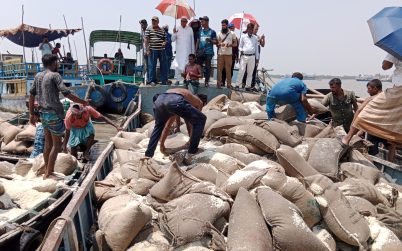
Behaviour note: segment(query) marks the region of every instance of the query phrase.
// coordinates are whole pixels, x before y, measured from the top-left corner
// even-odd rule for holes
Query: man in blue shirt
[[[275,118],[275,112],[274,110],[277,104],[280,105],[290,104],[295,110],[297,115],[296,116],[297,120],[301,122],[305,122],[307,117],[306,109],[309,113],[313,114],[314,112],[313,108],[309,104],[306,96],[307,88],[303,81],[302,82],[303,76],[300,72],[294,72],[291,78],[287,78],[282,80],[273,86],[271,90],[267,96],[266,107],[267,114],[269,119]]]
[[[217,37],[216,32],[209,27],[209,18],[206,16],[200,18],[202,27],[199,33],[196,44],[196,48],[197,64],[201,65],[201,66],[205,65],[203,70],[205,79],[205,86],[208,86],[211,73],[211,62],[214,55],[214,49],[212,45],[217,44]]]

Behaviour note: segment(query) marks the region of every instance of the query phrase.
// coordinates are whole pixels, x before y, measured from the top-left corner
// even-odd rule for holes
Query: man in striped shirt
[[[156,69],[157,61],[159,58],[160,68],[160,80],[162,85],[167,85],[167,72],[168,74],[167,65],[167,61],[165,49],[166,43],[166,34],[164,30],[159,26],[159,18],[155,16],[152,19],[152,25],[146,29],[145,34],[145,38],[146,54],[148,57],[149,77],[148,84],[152,85],[152,86],[156,85]]]

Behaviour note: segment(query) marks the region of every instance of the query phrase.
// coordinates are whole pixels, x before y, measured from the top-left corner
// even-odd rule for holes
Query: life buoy
[[[124,101],[127,97],[127,89],[125,85],[123,83],[119,82],[114,82],[113,84],[112,82],[110,89],[109,88],[109,93],[111,100],[115,102],[116,103],[120,103]],[[121,91],[121,95],[119,96],[117,96],[113,93],[118,89],[122,90]]]
[[[106,101],[106,96],[107,96],[106,92],[101,86],[97,85],[96,85],[92,87],[91,88],[89,92],[90,104],[90,105],[96,108],[98,108],[104,105]],[[97,92],[101,95],[99,95],[95,98],[91,98],[91,93],[93,92]]]
[[[107,58],[102,58],[98,63],[98,67],[102,74],[105,75],[109,75],[113,73],[114,71],[114,65],[112,60]],[[104,64],[107,64],[108,66],[108,70],[104,70],[103,67]]]

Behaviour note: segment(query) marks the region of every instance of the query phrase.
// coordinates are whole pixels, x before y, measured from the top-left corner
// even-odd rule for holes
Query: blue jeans
[[[277,98],[267,95],[266,104],[266,111],[269,119],[274,118],[276,117],[275,112],[275,108],[277,104],[281,106],[282,105],[290,104],[295,110],[296,112],[296,119],[301,122],[305,122],[307,117],[307,114],[300,100],[300,95],[302,94],[296,93],[292,93],[285,97]]]
[[[200,111],[194,107],[187,101],[186,101],[182,95],[173,93],[166,93],[159,95],[155,102],[153,107],[155,120],[155,125],[149,141],[148,147],[144,155],[148,157],[153,157],[154,153],[163,130],[169,118],[175,115],[177,115],[192,125],[192,134],[190,137],[190,145],[188,151],[188,153],[192,154],[197,152],[199,143],[203,132],[206,120],[206,116]]]
[[[210,79],[211,71],[211,63],[213,56],[213,54],[209,55],[210,54],[203,54],[202,56],[198,56],[197,59],[197,64],[198,64],[203,67],[203,72],[205,80],[205,83],[208,84]]]
[[[149,56],[148,57],[148,67],[149,73],[148,78],[149,76],[148,82],[152,82],[156,83],[157,82],[156,75],[156,69],[157,61],[159,58],[160,68],[160,80],[163,84],[167,84],[167,72],[168,74],[167,67],[167,59],[166,55],[165,50],[151,50],[151,52]]]

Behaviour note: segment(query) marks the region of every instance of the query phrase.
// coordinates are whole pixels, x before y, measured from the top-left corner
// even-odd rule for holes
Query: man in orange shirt
[[[89,159],[89,151],[91,147],[94,143],[95,131],[91,119],[95,119],[104,121],[109,124],[113,126],[118,130],[122,130],[123,129],[112,122],[112,121],[105,117],[100,114],[100,113],[90,106],[85,107],[78,104],[74,104],[67,112],[65,119],[66,135],[63,144],[63,151],[66,152],[67,150],[67,142],[70,149],[70,153],[74,156],[77,157],[78,146],[84,151],[83,156],[84,161]]]

